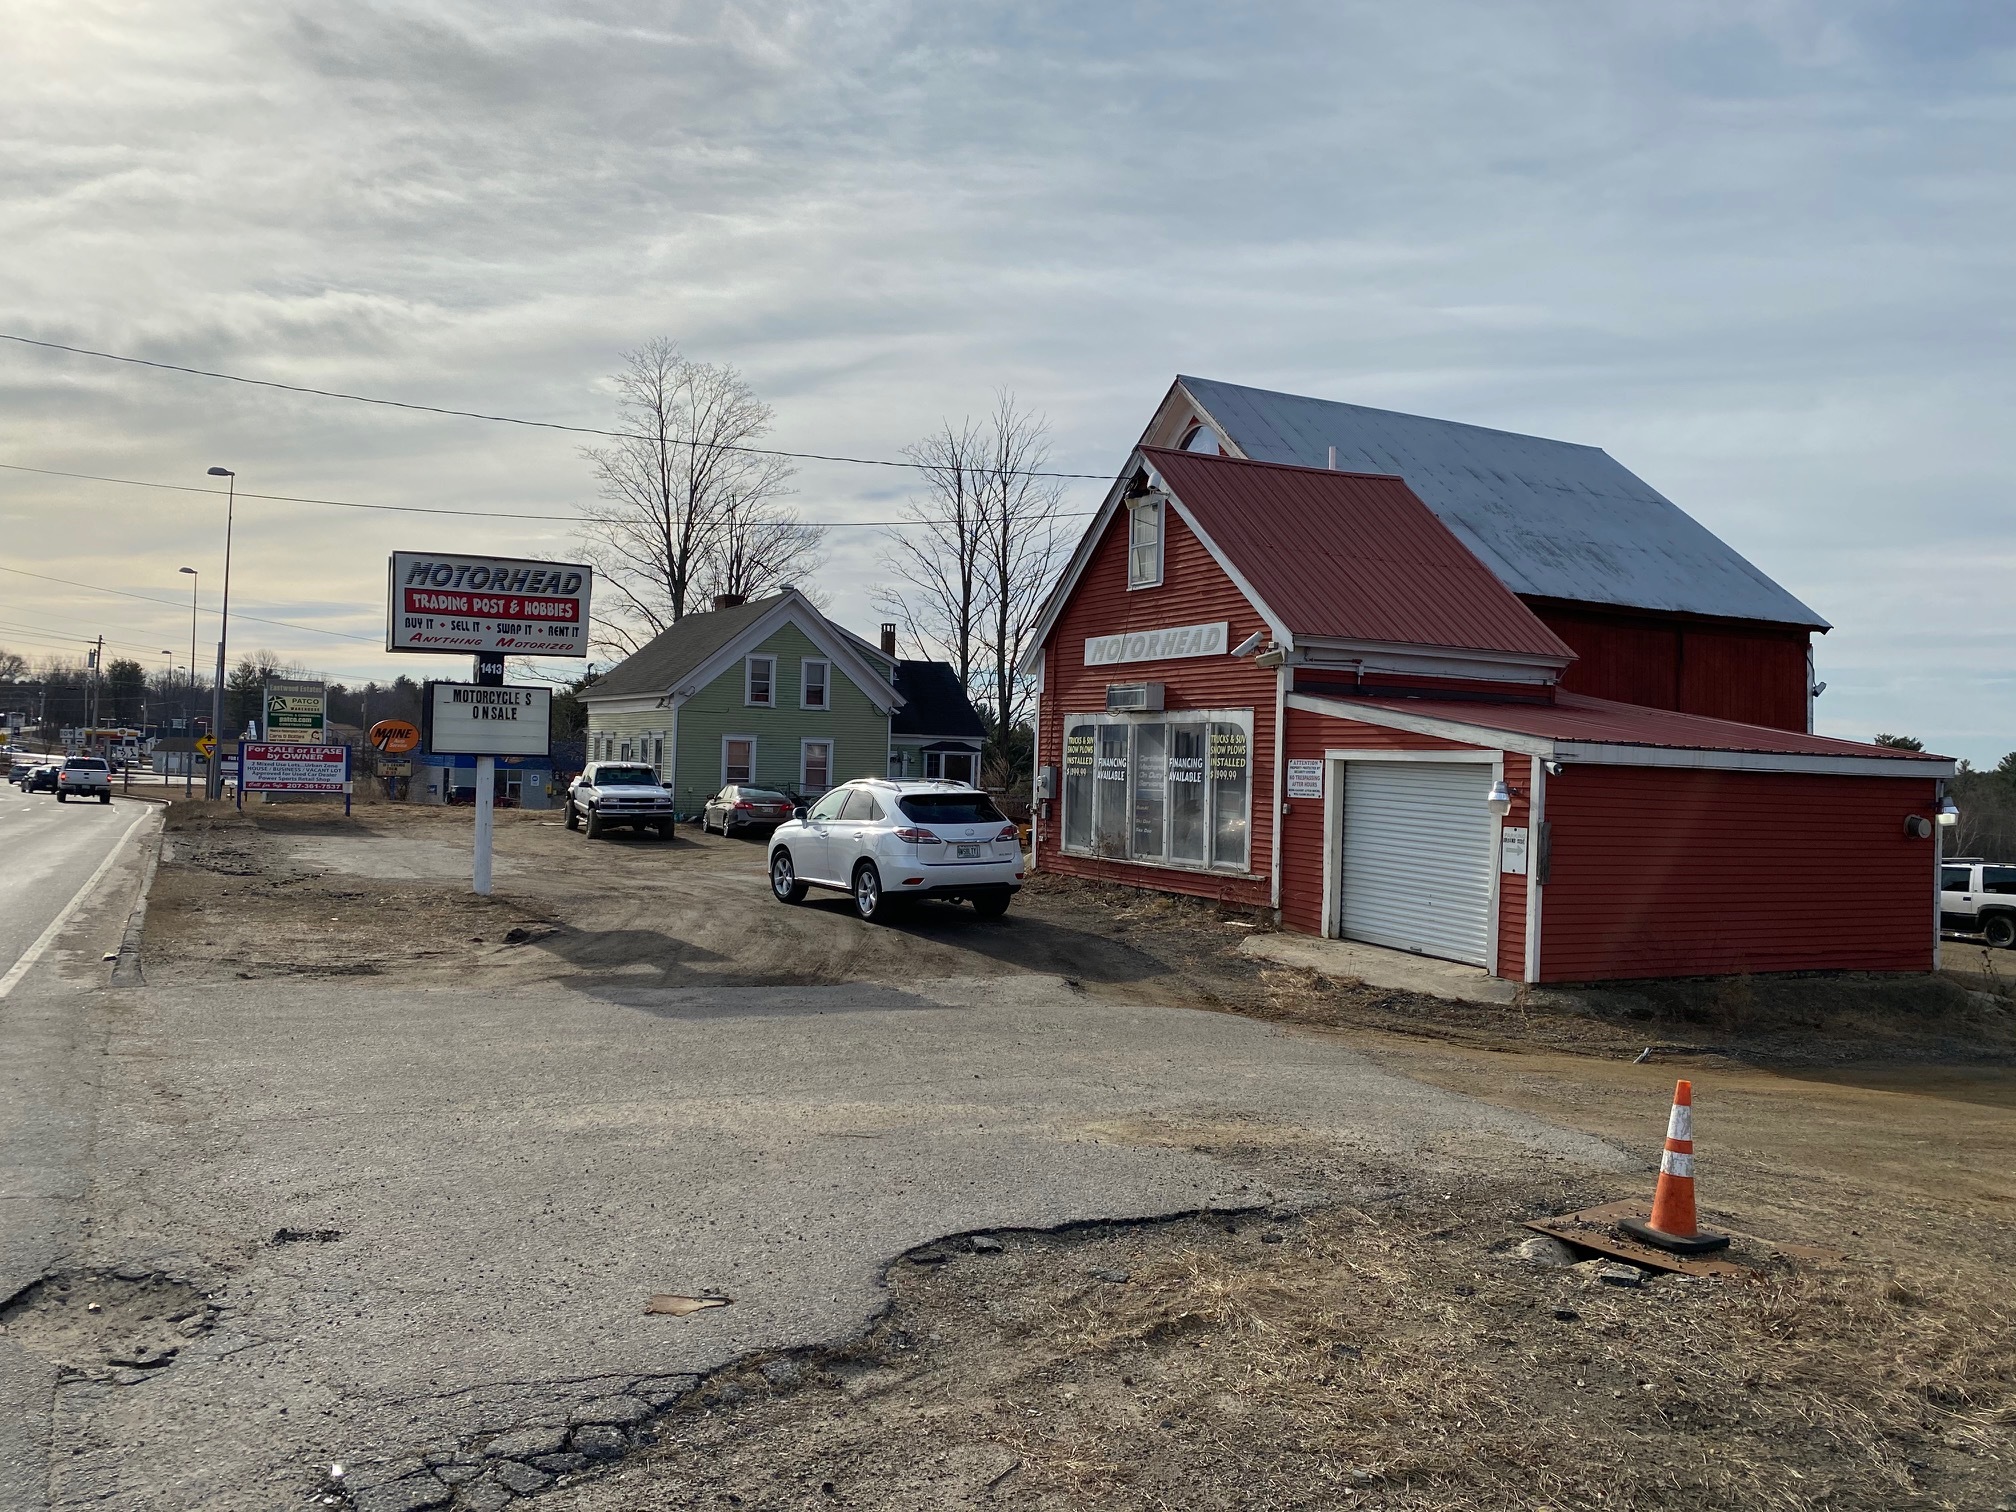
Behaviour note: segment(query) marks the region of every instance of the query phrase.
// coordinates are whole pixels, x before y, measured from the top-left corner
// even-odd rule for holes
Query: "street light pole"
[[[206,782],[206,797],[215,800],[222,796],[222,752],[223,697],[228,634],[228,610],[232,533],[235,510],[235,473],[230,469],[214,466],[208,469],[208,475],[227,477],[227,521],[226,548],[215,683],[213,688],[212,735],[218,742],[213,751]]]
[[[195,756],[193,716],[195,692],[195,672],[197,649],[197,595],[200,584],[200,574],[197,569],[184,566],[178,572],[192,576],[191,650],[189,664],[189,694],[185,702],[185,733],[191,746],[185,754],[185,800],[193,793],[193,769]]]

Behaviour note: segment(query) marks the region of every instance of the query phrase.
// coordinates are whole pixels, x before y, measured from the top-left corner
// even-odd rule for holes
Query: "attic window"
[[[1162,553],[1163,529],[1162,499],[1148,498],[1131,505],[1129,509],[1129,555],[1128,582],[1130,589],[1159,586],[1163,576]]]
[[[1222,454],[1216,433],[1200,421],[1195,423],[1183,434],[1179,450],[1212,455]]]

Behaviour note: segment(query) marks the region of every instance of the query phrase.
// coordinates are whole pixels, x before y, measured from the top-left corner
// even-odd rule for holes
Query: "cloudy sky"
[[[1604,6],[1561,0],[1205,4],[925,3],[225,4],[10,0],[0,80],[0,331],[283,381],[579,424],[607,424],[617,354],[654,334],[741,369],[776,410],[779,446],[884,457],[1005,386],[1050,418],[1059,467],[1110,474],[1177,371],[1603,445],[1836,624],[1819,649],[1824,731],[1903,730],[1979,763],[2016,747],[2011,246],[2016,246],[2016,9],[1999,0],[1675,0]],[[347,679],[463,670],[381,652],[385,554],[395,547],[572,556],[570,519],[593,485],[567,436],[373,409],[0,345],[0,463],[201,487],[221,463],[251,492],[537,515],[472,522],[240,499],[233,570],[234,646],[266,646]],[[213,611],[222,553],[222,499],[0,470],[0,645],[50,655],[100,633],[140,660],[188,659],[187,564]],[[907,485],[891,470],[806,464],[795,503],[820,522],[888,519]],[[877,531],[832,532],[831,608],[870,630]]]

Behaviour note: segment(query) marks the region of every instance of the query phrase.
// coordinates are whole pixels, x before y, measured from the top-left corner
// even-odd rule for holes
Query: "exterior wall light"
[[[1950,828],[1958,824],[1959,816],[1959,811],[1953,800],[1949,797],[1943,799],[1938,814],[1938,822],[1941,827]]]
[[[1503,778],[1499,777],[1494,782],[1487,796],[1487,805],[1493,814],[1501,818],[1508,814],[1514,798],[1514,790],[1506,784]]]
[[[1926,839],[1931,837],[1934,831],[1934,826],[1930,820],[1918,815],[1909,815],[1904,822],[1905,834],[1911,838]]]

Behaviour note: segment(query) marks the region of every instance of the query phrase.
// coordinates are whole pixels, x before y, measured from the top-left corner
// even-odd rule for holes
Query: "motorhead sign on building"
[[[1084,664],[1089,667],[1148,661],[1170,660],[1224,654],[1228,648],[1229,621],[1135,631],[1087,638],[1084,643]]]
[[[268,743],[321,745],[325,740],[326,710],[326,691],[323,683],[275,678],[265,684],[265,712],[264,729]]]
[[[493,686],[435,681],[427,685],[425,746],[432,754],[491,756],[546,756],[549,752],[551,690],[543,687]]]
[[[593,569],[585,565],[459,554],[395,552],[390,557],[387,650],[397,652],[461,652],[586,658]]]

